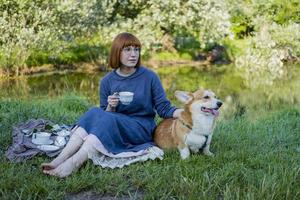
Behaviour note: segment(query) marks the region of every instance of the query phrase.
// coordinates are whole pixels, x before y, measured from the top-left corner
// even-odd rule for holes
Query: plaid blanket
[[[32,143],[32,133],[37,132],[47,132],[54,133],[58,130],[66,130],[70,131],[72,126],[54,124],[54,123],[48,120],[40,119],[31,119],[23,123],[18,124],[18,125],[13,127],[12,132],[12,137],[13,141],[11,146],[8,149],[5,154],[7,158],[11,161],[16,162],[20,162],[25,161],[39,154],[45,154],[50,157],[53,157],[57,155],[61,152],[62,148],[58,149],[57,151],[51,152],[45,152],[37,148],[38,145]],[[52,134],[50,139],[55,140],[56,136],[55,134]]]

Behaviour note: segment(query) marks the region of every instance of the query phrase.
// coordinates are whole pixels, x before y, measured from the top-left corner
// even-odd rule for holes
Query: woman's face
[[[138,62],[140,53],[140,48],[135,46],[126,46],[128,47],[124,47],[121,52],[120,61],[123,66],[130,67],[135,67]]]

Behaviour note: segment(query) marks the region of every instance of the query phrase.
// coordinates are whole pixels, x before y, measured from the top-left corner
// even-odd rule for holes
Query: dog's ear
[[[177,99],[183,103],[187,104],[185,103],[188,103],[192,98],[193,100],[193,96],[190,92],[182,91],[175,91],[175,95]]]

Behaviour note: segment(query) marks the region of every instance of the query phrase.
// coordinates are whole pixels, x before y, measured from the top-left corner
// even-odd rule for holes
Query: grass
[[[52,120],[53,122],[71,124],[85,111],[92,105],[87,100],[73,95],[67,95],[57,99],[44,99],[31,101],[2,99],[0,103],[0,199],[66,199],[66,194],[87,191],[93,191],[102,195],[122,197],[132,196],[136,193],[142,194],[144,199],[290,199],[300,199],[300,134],[300,109],[297,107],[266,113],[253,120],[242,116],[234,119],[222,120],[218,123],[213,139],[211,150],[215,153],[215,157],[207,157],[200,154],[193,154],[189,160],[180,160],[177,150],[166,152],[164,159],[139,163],[120,169],[109,170],[94,166],[91,161],[87,163],[71,176],[63,180],[53,177],[46,176],[42,174],[39,167],[42,162],[51,159],[44,156],[38,156],[23,163],[11,163],[4,156],[5,151],[11,143],[11,132],[12,126],[32,118],[43,118]]]

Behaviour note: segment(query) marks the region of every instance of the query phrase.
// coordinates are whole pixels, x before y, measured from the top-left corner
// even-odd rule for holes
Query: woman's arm
[[[118,105],[119,101],[119,99],[114,95],[116,94],[111,95],[110,93],[110,89],[108,79],[104,78],[103,78],[100,83],[100,92],[99,90],[100,96],[100,106],[103,110],[111,112],[115,112],[116,106]]]
[[[152,90],[151,88],[154,106],[158,114],[161,118],[172,118],[173,116],[173,114],[176,109],[176,107],[172,106],[170,101],[167,98],[158,75],[153,72],[153,76],[151,84]],[[175,115],[176,117],[176,112]]]
[[[108,85],[108,83],[107,79],[103,78],[100,83],[99,91],[100,99],[100,108],[104,110],[107,110],[108,106],[108,97],[110,93]]]

